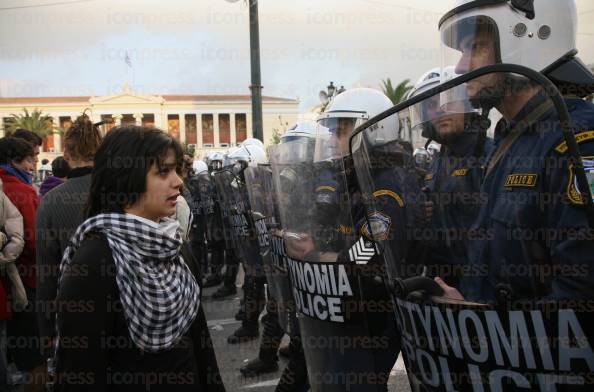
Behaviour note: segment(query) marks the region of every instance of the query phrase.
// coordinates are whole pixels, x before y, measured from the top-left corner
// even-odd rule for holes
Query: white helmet
[[[441,81],[441,68],[436,67],[422,75],[418,80],[414,86],[410,91],[407,99],[409,99],[419,95],[439,85]]]
[[[465,0],[457,0],[454,8],[443,16],[439,23],[442,46],[442,68],[456,63],[456,74],[468,73],[468,58],[473,49],[467,46],[470,42],[475,43],[475,38],[482,34],[488,34],[495,42],[495,62],[521,65],[543,73],[558,84],[568,85],[592,84],[594,76],[576,56],[577,13],[575,0],[491,0],[487,1]],[[457,76],[443,72],[442,81]],[[466,48],[464,55],[460,53]]]
[[[239,162],[244,163],[245,166],[254,167],[261,163],[266,163],[267,159],[264,149],[256,145],[249,145],[243,146],[227,156],[231,164],[234,164]]]
[[[434,157],[440,150],[440,145],[434,142],[431,142],[427,148],[427,151],[431,157]]]
[[[467,114],[476,113],[477,111],[472,105],[468,97],[468,93],[466,84],[461,84],[419,102],[409,107],[411,127],[417,137],[419,134],[426,139],[442,141],[433,123],[440,118],[454,114]],[[412,90],[410,97],[413,98],[439,86],[441,82],[441,68],[434,68],[423,75],[417,82]],[[449,67],[444,70],[451,72],[454,67]],[[415,140],[416,145],[419,140]]]
[[[208,154],[208,166],[215,170],[221,169],[223,166],[224,159],[224,155],[220,152],[212,152]]]
[[[431,157],[429,153],[426,149],[422,148],[416,148],[414,151],[413,156],[415,163],[421,167],[423,167],[427,166],[431,159]]]
[[[195,174],[197,175],[203,172],[208,171],[208,167],[207,165],[204,161],[196,160],[195,160],[192,165],[192,168]]]
[[[303,138],[315,139],[317,130],[317,122],[310,120],[302,121],[296,123],[291,127],[281,136],[280,141],[282,143],[286,143]]]
[[[350,137],[355,128],[366,122],[371,118],[391,108],[393,104],[387,96],[378,90],[367,88],[352,88],[335,97],[317,120],[326,134]],[[398,138],[400,126],[396,116],[389,116],[383,120],[373,125],[373,131],[366,134],[374,139],[368,140],[369,144],[376,146],[385,144]],[[322,160],[347,154],[344,146],[334,147],[335,151],[323,153],[318,143],[316,150],[316,160]],[[349,134],[344,135],[345,131]],[[320,134],[317,139],[320,140]]]
[[[241,143],[239,147],[250,146],[254,145],[258,146],[263,149],[264,149],[264,145],[263,142],[258,139],[254,138],[247,138]]]

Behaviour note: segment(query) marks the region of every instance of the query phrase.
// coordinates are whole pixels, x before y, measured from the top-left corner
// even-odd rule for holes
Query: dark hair
[[[34,156],[34,148],[31,144],[20,138],[10,137],[5,137],[0,139],[0,164],[10,164],[13,162],[20,162],[29,156]]]
[[[46,158],[45,158],[41,161],[42,165],[47,165],[45,164],[49,163],[49,160]]]
[[[173,149],[175,153],[178,174],[181,170],[183,156],[181,145],[171,136],[159,129],[134,126],[114,128],[108,133],[95,156],[87,211],[89,217],[102,213],[117,212],[123,212],[124,207],[134,204],[146,190],[146,175],[155,164],[160,167],[169,150]]]
[[[30,131],[25,129],[20,128],[10,135],[12,137],[21,139],[26,141],[34,146],[40,146],[44,143],[43,142],[42,138],[36,134]]]
[[[52,165],[52,175],[59,178],[63,178],[67,177],[67,176],[70,171],[70,167],[67,161],[61,156],[56,158],[52,161],[51,167]]]
[[[102,137],[99,130],[99,127],[93,123],[86,113],[82,113],[67,131],[64,138],[64,150],[75,160],[89,161],[93,159],[102,141]]]

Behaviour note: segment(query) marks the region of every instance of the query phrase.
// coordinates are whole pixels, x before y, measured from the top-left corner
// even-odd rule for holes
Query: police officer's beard
[[[488,110],[494,108],[498,108],[507,97],[511,97],[522,91],[527,89],[533,86],[533,84],[529,79],[508,73],[499,75],[498,80],[494,85],[484,87],[473,97],[468,99],[475,109]]]

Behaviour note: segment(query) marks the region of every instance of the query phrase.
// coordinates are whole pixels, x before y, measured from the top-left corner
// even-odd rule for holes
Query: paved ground
[[[203,303],[221,372],[228,392],[242,391],[265,392],[273,392],[283,369],[286,364],[286,360],[280,359],[278,372],[254,378],[246,378],[240,375],[239,369],[245,362],[256,357],[260,341],[256,340],[238,345],[231,345],[227,344],[227,338],[241,324],[233,318],[239,307],[241,289],[234,297],[224,300],[213,300],[208,297],[216,290],[212,288],[204,291]],[[390,379],[390,392],[410,392],[403,365],[399,359]]]

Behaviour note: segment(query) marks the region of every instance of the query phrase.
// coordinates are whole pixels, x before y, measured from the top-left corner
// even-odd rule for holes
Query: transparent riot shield
[[[541,75],[522,67],[506,65],[496,65],[472,72],[444,84],[435,89],[396,106],[359,128],[350,140],[350,146],[368,217],[382,211],[382,198],[376,193],[387,181],[393,184],[395,194],[403,200],[402,208],[389,217],[392,230],[386,235],[385,226],[371,222],[369,226],[389,273],[389,286],[395,306],[395,315],[402,338],[402,350],[412,389],[416,391],[588,391],[594,389],[594,322],[592,302],[594,284],[591,197],[587,174],[594,149],[587,141],[594,138],[591,132],[594,110],[590,104],[577,100],[564,102],[555,87]],[[447,208],[457,196],[470,204],[479,204],[472,226],[452,233],[467,241],[467,258],[459,265],[417,251],[434,237],[435,228],[411,222],[407,210],[415,199],[406,200],[406,159],[386,162],[380,157],[385,140],[400,140],[396,137],[377,136],[382,122],[400,118],[407,112],[420,133],[430,127],[445,139],[463,143],[488,126],[489,111],[498,111],[506,119],[497,125],[496,147],[478,169],[482,170],[482,182],[476,193],[451,194],[449,199],[439,201]],[[445,175],[463,182],[473,168],[452,168]],[[460,86],[466,90],[467,98],[460,101]],[[444,283],[451,276],[457,277],[450,284]]]
[[[223,197],[229,207],[229,218],[231,230],[235,239],[239,257],[244,262],[249,274],[254,276],[261,274],[262,264],[257,231],[251,211],[249,197],[243,173],[234,173],[234,167],[229,167],[219,172],[215,176],[223,189],[224,193]]]
[[[365,287],[374,281],[373,268],[367,262],[374,256],[373,244],[359,236],[351,216],[352,206],[349,194],[348,172],[342,157],[334,158],[328,156],[315,162],[312,158],[312,144],[292,142],[279,145],[270,157],[281,224],[286,267],[290,279],[308,371],[312,391],[377,391],[385,383],[395,360],[382,372],[378,366],[376,354],[384,349],[385,340],[382,336],[373,334],[367,317],[370,303],[366,297]],[[318,133],[316,151],[332,145],[334,135]]]
[[[267,280],[269,291],[277,306],[280,326],[289,334],[297,333],[298,329],[294,315],[295,308],[285,261],[286,254],[281,232],[280,223],[273,185],[271,164],[259,164],[258,167],[249,167],[244,171],[246,185],[249,195],[253,219],[258,235],[259,244],[263,267]],[[276,156],[273,145],[268,152],[271,157]]]
[[[236,255],[240,260],[244,260],[243,250],[240,239],[242,235],[242,228],[246,226],[238,216],[239,207],[236,203],[234,194],[234,190],[231,184],[235,177],[233,173],[227,170],[221,170],[213,173],[214,181],[216,187],[218,200],[222,219],[224,236],[227,249],[234,249]]]

